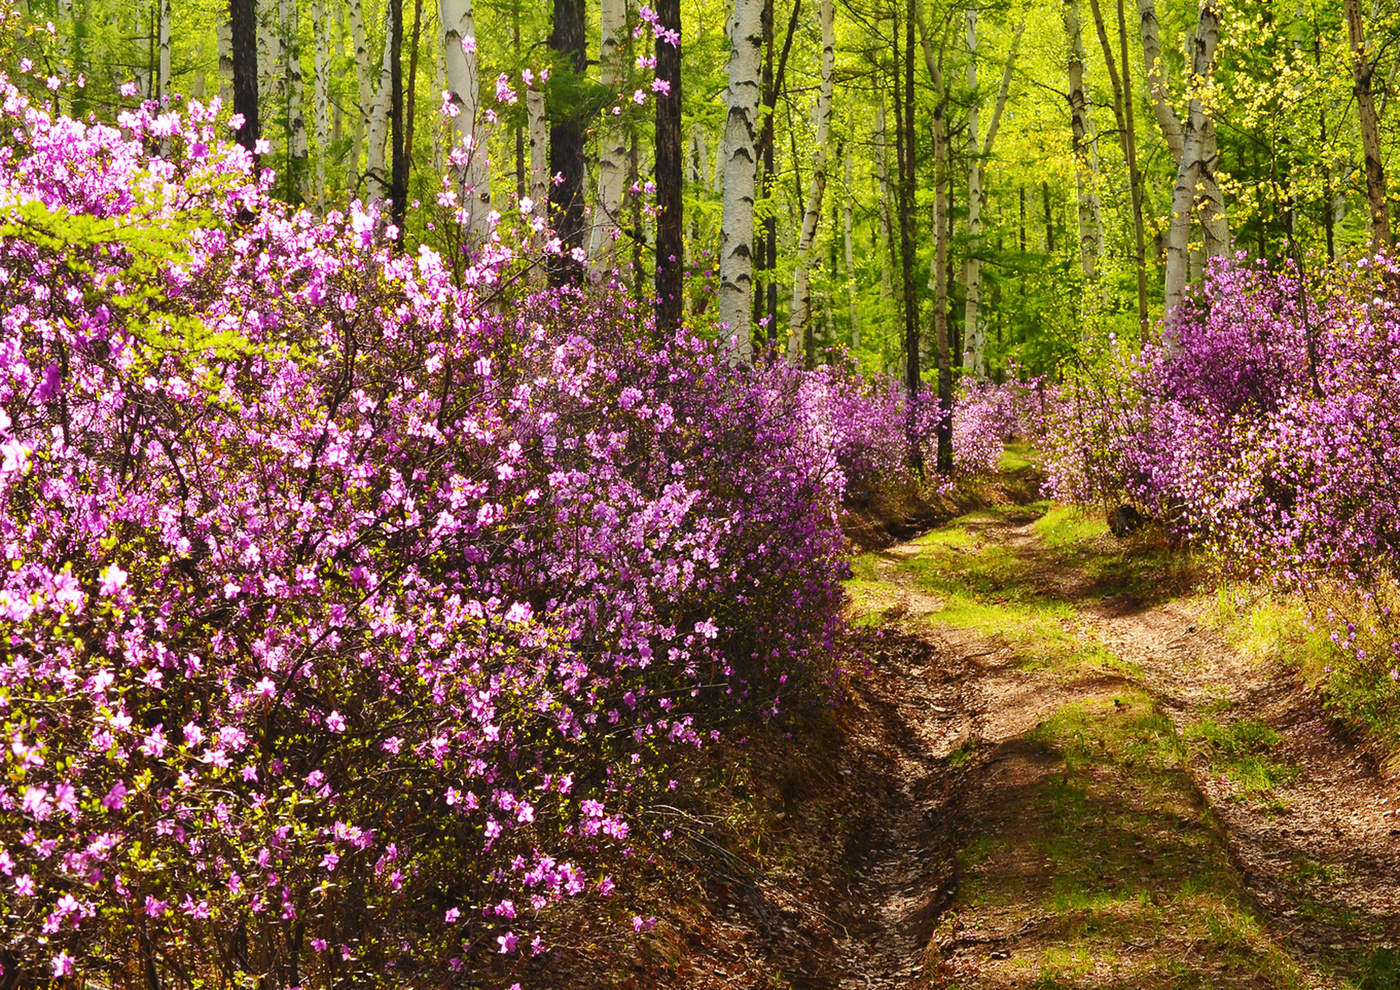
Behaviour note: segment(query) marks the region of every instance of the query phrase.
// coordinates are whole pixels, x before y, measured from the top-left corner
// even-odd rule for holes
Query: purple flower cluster
[[[1187,302],[1167,329],[1169,344],[1148,349],[1104,382],[1080,382],[1061,393],[1055,430],[1060,442],[1051,454],[1051,483],[1056,496],[1082,499],[1127,497],[1243,571],[1290,588],[1308,590],[1324,579],[1347,590],[1372,613],[1367,620],[1397,653],[1384,589],[1394,586],[1400,553],[1400,323],[1394,288],[1400,281],[1400,263],[1382,258],[1360,260],[1303,278],[1289,265],[1276,268],[1240,258],[1211,270],[1203,294]],[[1362,616],[1331,616],[1349,643]]]
[[[997,472],[1007,443],[1012,439],[1039,436],[1042,383],[1038,379],[1022,380],[1013,378],[1001,383],[967,380],[961,386],[953,404],[953,451],[955,472],[960,475],[989,475]]]
[[[565,289],[512,298],[507,284],[530,247],[498,240],[457,278],[436,253],[394,254],[375,211],[357,205],[319,221],[269,198],[270,176],[216,132],[217,107],[124,113],[118,128],[60,118],[1,83],[0,110],[0,638],[0,968],[22,986],[59,976],[121,985],[140,970],[234,983],[262,973],[273,987],[511,982],[578,920],[568,905],[612,895],[645,809],[668,786],[677,754],[824,686],[834,672],[845,544],[833,518],[848,480],[889,466],[876,398],[833,398],[821,380],[786,367],[735,368],[720,349],[683,332],[658,347],[645,308],[618,291]]]

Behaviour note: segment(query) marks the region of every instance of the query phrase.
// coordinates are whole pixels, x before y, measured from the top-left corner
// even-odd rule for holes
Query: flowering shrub
[[[320,221],[274,202],[243,151],[218,139],[213,108],[123,114],[122,130],[55,117],[6,86],[0,174],[0,538],[8,564],[0,583],[0,915],[0,967],[23,986],[53,977],[123,984],[138,970],[233,981],[264,973],[274,986],[508,981],[571,926],[567,900],[609,895],[640,811],[662,786],[673,748],[701,745],[738,719],[774,713],[791,693],[818,690],[831,675],[844,545],[833,519],[842,483],[797,374],[787,367],[734,369],[717,348],[683,333],[660,349],[648,337],[646,311],[619,294],[558,290],[507,303],[500,283],[517,254],[499,240],[457,281],[432,251],[396,256],[378,238],[379,217],[358,206]]]
[[[1381,258],[1338,267],[1309,282],[1294,272],[1242,261],[1213,270],[1200,297],[1185,304],[1170,327],[1171,346],[1148,348],[1107,384],[1062,396],[1057,434],[1067,439],[1052,455],[1051,479],[1059,497],[1121,493],[1167,521],[1179,534],[1215,551],[1235,569],[1311,595],[1324,587],[1331,606],[1317,616],[1355,661],[1347,676],[1366,676],[1389,692],[1400,679],[1400,633],[1392,618],[1400,569],[1400,360],[1400,315],[1394,296],[1400,264]]]
[[[955,471],[961,475],[993,474],[998,470],[1007,442],[1015,438],[1036,436],[1039,432],[1040,412],[1039,394],[1042,384],[1037,380],[1010,379],[1003,383],[969,380],[962,384],[953,406],[953,450]]]

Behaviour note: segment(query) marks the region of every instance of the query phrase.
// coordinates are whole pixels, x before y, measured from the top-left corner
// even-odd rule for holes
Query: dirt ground
[[[714,822],[714,855],[700,855],[695,884],[703,902],[689,931],[676,930],[660,943],[666,985],[695,987],[896,988],[1204,987],[1400,988],[1400,790],[1324,711],[1291,670],[1255,662],[1226,643],[1211,620],[1211,603],[1147,543],[1122,546],[1091,522],[1038,503],[972,512],[919,537],[862,555],[850,586],[856,622],[866,629],[870,668],[835,714],[813,718],[813,744],[801,758],[768,764],[767,835],[752,842]]]

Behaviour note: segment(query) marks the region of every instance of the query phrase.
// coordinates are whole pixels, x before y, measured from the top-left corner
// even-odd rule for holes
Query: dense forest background
[[[989,376],[1050,371],[1089,342],[1137,339],[1214,256],[1236,251],[1309,265],[1389,239],[1384,165],[1396,142],[1389,101],[1398,66],[1396,13],[1384,5],[1077,1],[1045,4],[836,3],[831,0],[689,0],[658,11],[623,0],[347,2],[239,2],[251,15],[258,129],[279,196],[326,210],[361,200],[394,199],[409,241],[457,248],[449,173],[504,215],[517,200],[550,201],[565,241],[582,247],[595,273],[630,265],[643,285],[657,260],[656,186],[674,172],[682,192],[686,308],[816,361],[824,346],[847,346],[865,368],[900,373],[912,342],[922,370],[935,366],[943,338],[952,368]],[[28,0],[24,45],[39,77],[83,82],[60,90],[63,110],[110,120],[134,99],[221,98],[233,108],[236,49],[229,4],[208,0],[109,3]],[[681,97],[678,123],[659,125],[656,108],[670,101],[669,72]],[[752,257],[752,287],[723,268],[722,259]],[[465,237],[483,237],[483,208]],[[664,60],[678,31],[680,60]]]

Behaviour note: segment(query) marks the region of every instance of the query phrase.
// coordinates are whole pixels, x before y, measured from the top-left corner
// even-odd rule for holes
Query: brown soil
[[[849,697],[835,714],[814,716],[797,758],[782,757],[780,748],[755,760],[756,835],[715,818],[695,859],[694,910],[658,941],[660,969],[637,986],[849,988],[963,987],[1400,987],[1400,791],[1323,712],[1291,671],[1253,664],[1210,631],[1199,598],[1125,597],[1048,550],[1033,532],[1034,512],[984,522],[977,539],[1014,556],[1023,591],[1073,607],[1065,634],[1105,647],[1124,661],[1123,669],[1042,664],[992,631],[954,628],[929,621],[943,603],[907,577],[899,565],[925,551],[918,543],[899,543],[882,551],[876,569],[897,590],[882,607],[882,626],[871,642],[869,676],[853,678]],[[1207,750],[1141,755],[1142,740],[1189,735],[1202,718],[1261,723],[1282,737],[1267,758],[1294,771],[1265,799],[1244,799]],[[1082,721],[1066,744],[1046,727],[1071,708]]]

